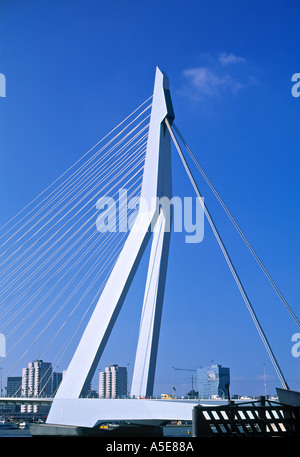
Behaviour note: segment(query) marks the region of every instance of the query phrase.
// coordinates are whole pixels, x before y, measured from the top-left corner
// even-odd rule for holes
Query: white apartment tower
[[[51,396],[52,392],[52,364],[41,360],[35,360],[29,363],[27,367],[22,369],[22,381],[21,396],[28,397],[44,397]],[[43,411],[48,414],[49,406],[28,405],[21,405],[21,413],[42,413]]]
[[[121,367],[115,364],[105,367],[105,370],[99,373],[99,398],[114,398],[127,397],[128,393],[128,378],[127,367]]]
[[[34,360],[33,362],[29,363],[27,368],[23,368],[22,373],[22,396],[28,397],[32,397],[43,396],[41,397],[51,396],[52,392],[52,364],[41,360]]]

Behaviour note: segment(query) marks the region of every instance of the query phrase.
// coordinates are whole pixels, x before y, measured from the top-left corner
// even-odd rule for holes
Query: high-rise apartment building
[[[41,360],[36,360],[28,364],[27,368],[23,368],[22,373],[22,396],[29,397],[47,397],[52,395],[52,364]]]
[[[52,394],[52,364],[48,362],[44,362],[41,360],[35,360],[28,364],[27,368],[23,368],[22,373],[22,383],[21,396],[28,397],[50,397]],[[35,405],[21,405],[21,413],[42,413],[47,414],[49,410],[49,406]]]
[[[115,398],[126,397],[128,394],[128,376],[127,367],[121,367],[115,364],[105,367],[105,370],[99,373],[99,398]]]

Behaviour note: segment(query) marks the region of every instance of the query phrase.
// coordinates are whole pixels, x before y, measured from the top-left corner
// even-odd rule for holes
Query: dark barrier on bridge
[[[291,406],[269,401],[265,401],[263,397],[261,402],[249,402],[236,404],[232,403],[222,406],[195,406],[193,409],[193,436],[196,437],[239,437],[243,436],[248,437],[268,436],[272,437],[279,436],[300,436],[300,407]]]

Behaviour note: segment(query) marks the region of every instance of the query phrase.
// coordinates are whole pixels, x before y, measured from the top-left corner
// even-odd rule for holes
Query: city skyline
[[[294,311],[299,315],[299,204],[299,154],[298,121],[300,102],[292,93],[292,76],[299,71],[299,53],[297,41],[299,6],[297,2],[274,1],[271,8],[268,2],[217,2],[217,6],[188,0],[182,10],[181,2],[152,2],[151,6],[138,2],[100,4],[95,1],[75,5],[69,10],[68,2],[53,2],[51,6],[33,1],[18,5],[1,5],[1,71],[6,77],[6,97],[0,98],[1,140],[0,199],[0,228],[14,216],[152,93],[154,73],[157,64],[169,77],[176,122],[192,150],[269,269]],[[208,226],[205,221],[204,240],[197,245],[187,245],[181,233],[172,233],[169,262],[155,382],[155,393],[160,394],[172,388],[172,366],[195,369],[215,360],[231,368],[231,389],[233,394],[263,394],[265,368],[270,394],[280,384]],[[291,388],[300,390],[299,358],[292,356],[292,335],[298,331],[216,202],[198,174],[204,195],[240,272]],[[99,365],[105,367],[113,360],[118,360],[120,366],[129,366],[130,377],[133,368],[145,280],[146,264],[142,263]],[[193,192],[173,147],[173,195],[194,196]],[[2,358],[4,372],[13,369],[12,376],[20,369],[20,365],[13,368],[21,353],[11,362]],[[191,386],[185,374],[177,372],[176,378],[182,385]],[[62,368],[66,369],[74,349],[75,343],[64,359]],[[7,341],[7,352],[15,341]]]
[[[256,397],[253,392],[232,392],[230,386],[230,367],[225,367],[212,361],[207,365],[198,365],[195,369],[171,367],[172,371],[172,379],[167,387],[162,391],[157,391],[153,396],[157,398],[166,395],[177,397],[186,397],[194,392],[193,396],[201,398],[206,398],[205,394],[206,390],[204,379],[206,373],[209,379],[211,396],[227,396],[224,398],[242,396]],[[6,396],[27,397],[54,396],[66,371],[54,371],[51,362],[45,362],[42,360],[34,360],[27,363],[27,367],[21,368],[21,375],[10,376],[5,379],[1,377],[2,393]],[[99,367],[95,375],[95,380],[86,393],[86,397],[96,392],[99,398],[106,398],[131,397],[130,392],[130,387],[132,379],[128,376],[130,363],[123,367],[115,363],[111,363],[102,371]],[[28,388],[28,378],[28,370],[32,370],[36,363],[40,363],[46,367],[44,374],[33,390],[29,393]],[[115,384],[114,388],[116,392],[112,394],[112,370],[120,369],[120,376],[122,380],[120,388],[123,393],[120,393],[119,388]],[[264,370],[263,384],[264,392],[267,396],[274,396],[276,393],[268,389],[267,375]],[[49,394],[49,389],[44,390],[45,384],[51,384],[51,394]],[[220,394],[220,388],[217,383],[221,380],[222,393]],[[199,382],[204,382],[204,386],[199,390]],[[109,372],[109,378],[106,382],[105,378],[106,372]],[[126,388],[124,387],[123,378],[126,379]],[[46,374],[50,373],[46,380],[43,380]],[[17,386],[19,387],[14,390],[11,385]],[[187,372],[195,372],[194,376]],[[210,377],[210,373],[214,373],[213,377]],[[114,377],[118,377],[117,371]]]

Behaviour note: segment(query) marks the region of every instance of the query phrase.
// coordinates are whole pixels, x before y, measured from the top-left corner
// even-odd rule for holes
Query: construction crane
[[[198,370],[194,369],[189,369],[179,368],[173,367],[171,368],[175,370],[186,371],[191,371],[195,372]]]
[[[175,370],[180,371],[189,371],[196,372],[196,369],[191,369],[179,368],[172,366],[172,370],[173,370],[172,374],[173,374],[172,378],[173,382],[173,397],[175,397],[176,391],[175,383],[174,378],[174,372]],[[194,390],[193,385],[193,375],[192,378],[192,390]]]

